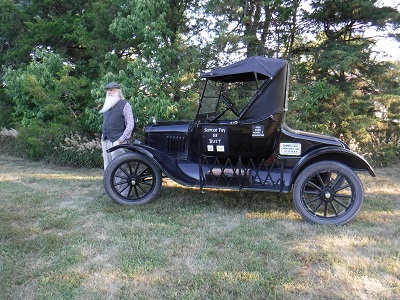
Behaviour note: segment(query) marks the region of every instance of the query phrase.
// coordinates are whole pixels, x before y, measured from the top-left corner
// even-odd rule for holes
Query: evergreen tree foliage
[[[314,32],[318,33],[316,41],[307,45],[307,50],[297,57],[297,61],[294,73],[296,80],[294,91],[294,107],[295,112],[290,119],[292,123],[306,130],[313,130],[332,134],[343,139],[348,142],[355,138],[360,142],[367,142],[371,140],[370,132],[377,120],[372,118],[371,111],[374,105],[373,96],[377,91],[374,82],[377,74],[383,74],[387,68],[387,63],[375,60],[371,49],[375,41],[365,36],[365,32],[369,27],[379,31],[390,25],[395,27],[399,25],[399,11],[386,7],[379,8],[374,5],[376,1],[364,0],[315,0],[311,2],[312,11],[305,16]]]
[[[398,29],[400,24],[400,13],[395,8],[380,6],[378,0],[223,0],[69,0],[0,0],[0,75],[2,82],[0,88],[1,126],[23,129],[28,133],[37,132],[50,139],[55,135],[77,131],[100,134],[101,116],[98,112],[104,100],[104,85],[111,80],[120,82],[127,99],[133,106],[138,133],[153,116],[159,119],[192,119],[197,104],[199,71],[220,66],[253,55],[285,58],[290,61],[292,76],[288,123],[297,129],[328,133],[364,145],[387,143],[398,146],[392,137],[398,132],[400,115],[399,63],[379,60],[373,50],[376,39],[370,33],[372,29],[381,36]],[[377,110],[385,110],[383,119],[377,119]],[[399,34],[391,33],[392,38],[399,38]]]
[[[265,1],[257,0],[246,1],[242,0],[234,0],[232,1],[208,1],[207,7],[209,14],[215,18],[213,25],[213,29],[216,39],[213,46],[217,48],[215,51],[229,55],[233,53],[243,53],[248,57],[256,55],[275,57],[289,57],[296,36],[299,32],[299,24],[297,20],[299,12],[300,0],[269,0]]]
[[[79,77],[71,75],[71,71],[73,71],[73,66],[65,61],[61,56],[45,50],[37,50],[33,56],[32,62],[25,67],[14,71],[10,67],[5,70],[4,82],[6,86],[6,92],[10,98],[14,99],[14,110],[12,115],[14,123],[24,126],[34,125],[45,126],[49,123],[56,123],[63,126],[74,126],[81,120],[84,109],[89,100],[87,88],[89,84],[87,77]]]

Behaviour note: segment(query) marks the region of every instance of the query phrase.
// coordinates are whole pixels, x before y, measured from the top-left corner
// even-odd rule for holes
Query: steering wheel
[[[228,97],[223,94],[222,93],[222,98],[224,102],[231,111],[238,117],[239,117],[240,113],[236,106],[235,105]]]

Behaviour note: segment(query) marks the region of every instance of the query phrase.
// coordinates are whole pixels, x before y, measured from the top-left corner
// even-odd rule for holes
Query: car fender
[[[314,163],[325,160],[335,161],[346,165],[351,168],[355,171],[368,171],[370,175],[374,177],[376,176],[374,171],[370,164],[360,155],[350,150],[345,148],[331,147],[325,147],[313,151],[302,157],[295,165],[293,169],[289,186],[293,184],[299,173],[305,168]]]
[[[107,153],[112,152],[118,149],[122,149],[127,150],[131,152],[137,152],[142,154],[152,159],[157,166],[162,170],[162,166],[159,163],[155,158],[153,152],[152,154],[152,150],[155,151],[154,149],[148,146],[138,143],[133,142],[135,143],[125,144],[121,144],[107,149]]]
[[[195,179],[190,178],[180,170],[178,170],[176,159],[164,153],[146,145],[134,142],[130,144],[124,144],[118,145],[107,150],[107,152],[111,152],[120,149],[124,149],[130,152],[137,152],[142,154],[150,158],[156,165],[166,176],[183,185],[189,185],[193,186],[197,183],[193,180]]]

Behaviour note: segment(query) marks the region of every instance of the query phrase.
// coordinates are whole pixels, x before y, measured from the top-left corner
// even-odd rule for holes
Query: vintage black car
[[[113,151],[118,148],[124,148],[127,152],[111,162],[104,175],[105,192],[116,202],[129,205],[144,204],[154,199],[160,191],[163,175],[180,184],[193,187],[231,189],[287,193],[292,191],[295,208],[307,222],[325,224],[345,224],[353,218],[361,208],[364,197],[362,184],[355,171],[367,171],[375,177],[373,169],[363,157],[349,149],[345,143],[334,137],[292,130],[285,123],[285,116],[288,106],[289,65],[286,60],[261,57],[252,57],[228,66],[203,73],[204,85],[199,101],[198,111],[193,121],[155,121],[145,127],[144,142],[136,140],[130,144],[121,145],[108,150]]]

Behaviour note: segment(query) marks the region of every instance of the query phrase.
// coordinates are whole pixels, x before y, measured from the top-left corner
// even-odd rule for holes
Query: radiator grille
[[[167,148],[168,154],[174,156],[178,157],[182,157],[187,156],[187,140],[186,136],[182,136],[180,135],[178,136],[167,136]]]

